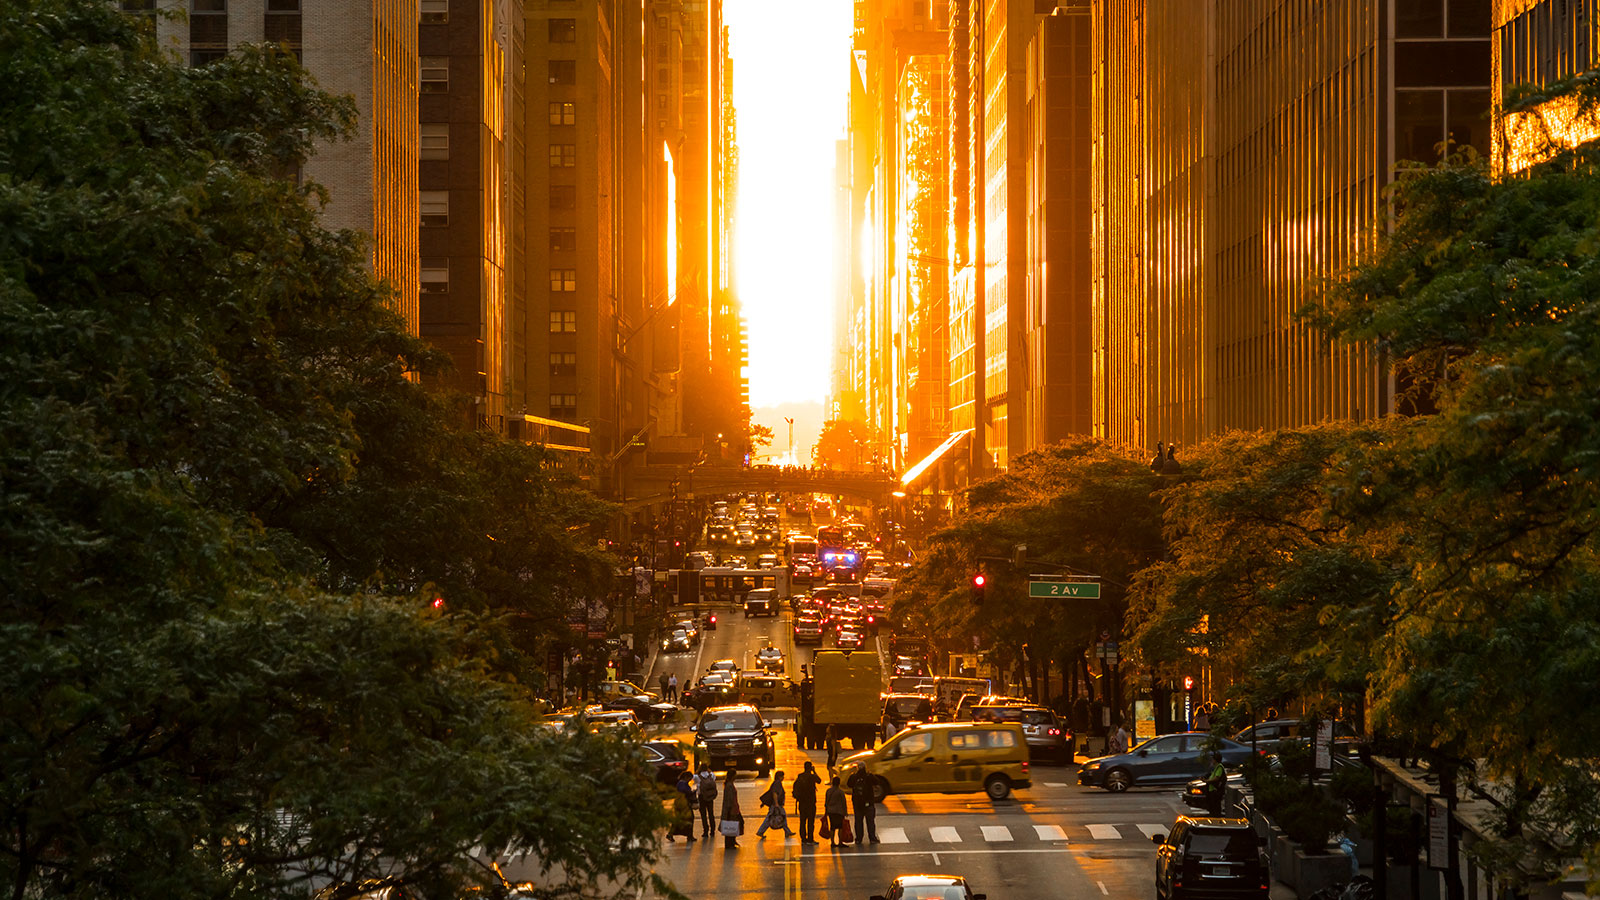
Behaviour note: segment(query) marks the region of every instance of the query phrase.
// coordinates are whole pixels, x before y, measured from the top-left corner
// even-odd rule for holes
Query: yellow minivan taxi
[[[875,795],[880,801],[890,793],[966,793],[982,791],[995,801],[1007,798],[1013,789],[1030,788],[1027,744],[1022,726],[1017,723],[986,723],[954,722],[913,725],[871,751],[855,754],[843,760],[846,776],[854,765],[861,765],[874,779]]]

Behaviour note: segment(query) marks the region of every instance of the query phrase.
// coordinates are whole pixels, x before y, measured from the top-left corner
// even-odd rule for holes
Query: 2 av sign
[[[1029,598],[1051,598],[1100,599],[1100,584],[1095,582],[1028,581]]]

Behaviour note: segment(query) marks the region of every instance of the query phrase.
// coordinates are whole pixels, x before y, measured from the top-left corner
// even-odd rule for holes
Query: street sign
[[[1028,597],[1036,598],[1100,599],[1100,584],[1095,582],[1039,581],[1031,579],[1028,583]]]

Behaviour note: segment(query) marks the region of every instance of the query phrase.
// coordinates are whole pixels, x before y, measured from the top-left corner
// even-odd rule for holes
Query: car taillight
[[[1022,770],[1023,774],[1027,774],[1029,767],[1028,761],[1024,760],[1021,765]]]
[[[1061,730],[1057,728],[1052,728],[1047,731],[1050,736],[1058,736],[1061,734]]]

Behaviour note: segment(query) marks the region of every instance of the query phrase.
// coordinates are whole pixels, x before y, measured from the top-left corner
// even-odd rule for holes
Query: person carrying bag
[[[719,831],[724,837],[725,850],[738,848],[736,837],[744,833],[744,818],[740,809],[736,789],[733,782],[734,772],[730,769],[727,774],[723,789],[724,794]]]
[[[785,806],[785,791],[783,785],[784,772],[777,770],[770,785],[761,796],[761,803],[768,808],[763,821],[757,830],[756,836],[761,839],[769,829],[782,829],[787,838],[795,834],[788,824]]]

